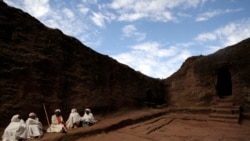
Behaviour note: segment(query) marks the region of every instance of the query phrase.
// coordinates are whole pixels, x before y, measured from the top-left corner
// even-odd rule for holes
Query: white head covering
[[[33,117],[32,116],[36,117],[36,114],[34,112],[30,112],[32,113],[29,113],[29,117]]]
[[[91,112],[91,111],[88,107],[87,109],[86,107],[85,112],[87,111]]]
[[[61,110],[60,109],[56,109],[55,112],[61,112]]]
[[[77,112],[77,109],[73,108],[72,110],[71,108],[71,113],[73,113]]]
[[[19,122],[20,121],[19,116],[21,116],[17,114],[15,115],[11,118],[11,122]]]

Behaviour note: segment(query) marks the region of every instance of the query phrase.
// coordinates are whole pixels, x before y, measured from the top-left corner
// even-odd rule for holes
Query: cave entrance
[[[223,68],[219,70],[217,76],[217,82],[216,87],[217,95],[221,98],[232,95],[232,87],[231,74],[229,70],[230,69]]]

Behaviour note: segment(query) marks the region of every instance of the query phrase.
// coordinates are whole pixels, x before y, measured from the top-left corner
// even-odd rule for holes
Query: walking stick
[[[46,117],[48,125],[50,128],[50,124],[48,116],[45,105],[44,104],[43,102],[43,106]]]

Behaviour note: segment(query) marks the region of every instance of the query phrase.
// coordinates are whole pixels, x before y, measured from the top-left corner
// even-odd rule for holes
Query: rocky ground
[[[249,122],[241,125],[224,123],[210,122],[205,121],[189,120],[178,119],[172,118],[165,114],[164,116],[157,118],[144,122],[126,127],[106,134],[107,133],[97,134],[97,135],[85,138],[81,138],[75,141],[118,141],[116,140],[123,141],[129,141],[127,140],[136,141],[194,141],[246,141],[250,140],[250,135],[249,130],[250,132]]]
[[[202,114],[195,114],[171,113],[166,109],[146,109],[138,111],[124,111],[116,114],[104,117],[97,117],[100,121],[99,123],[93,126],[70,130],[67,134],[58,133],[46,134],[40,141],[46,141],[50,140],[53,141],[57,140],[64,141],[100,141],[98,140],[107,141],[129,141],[127,140],[136,141],[203,141],[246,141],[250,140],[250,120],[244,120],[240,123],[242,124],[232,123],[217,122],[209,121],[208,115]]]

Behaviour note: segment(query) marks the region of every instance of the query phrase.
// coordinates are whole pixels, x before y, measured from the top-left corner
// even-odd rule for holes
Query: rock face
[[[137,108],[154,103],[159,104],[166,102],[169,106],[176,107],[210,107],[219,101],[224,101],[219,99],[229,95],[233,105],[239,105],[244,112],[250,112],[250,64],[250,39],[247,39],[235,45],[227,47],[207,56],[199,56],[191,57],[186,60],[178,71],[168,78],[161,80],[148,77],[122,64],[107,56],[97,53],[84,45],[74,38],[63,34],[60,30],[47,28],[37,20],[26,13],[14,8],[8,7],[4,2],[0,1],[0,85],[0,127],[6,126],[13,114],[20,113],[25,119],[30,111],[38,114],[43,123],[46,121],[43,104],[46,106],[49,115],[53,114],[54,109],[58,108],[62,109],[65,119],[68,115],[71,108],[77,108],[81,114],[86,107],[90,107],[97,114],[107,113],[124,108]]]
[[[77,108],[81,114],[86,107],[90,107],[95,113],[106,113],[123,108],[136,108],[145,105],[145,101],[162,103],[164,98],[160,80],[151,78],[137,72],[125,65],[121,64],[109,57],[98,53],[85,46],[73,37],[67,36],[57,29],[51,29],[46,27],[34,18],[20,10],[7,6],[4,2],[0,1],[0,78],[0,108],[0,126],[6,126],[12,115],[18,113],[26,118],[29,112],[36,112],[44,123],[46,120],[43,108],[44,103],[50,116],[56,108],[60,108],[63,112],[64,117],[67,118],[71,108]]]
[[[233,100],[233,105],[241,105],[243,112],[250,112],[250,64],[249,66],[250,58],[250,38],[235,45],[227,47],[218,51],[213,54],[206,56],[201,56],[191,57],[186,60],[178,71],[168,78],[164,80],[163,79],[165,90],[168,96],[168,102],[171,106],[178,107],[184,107],[189,106],[193,107],[200,106],[212,106],[219,99],[224,97],[231,96]]]

